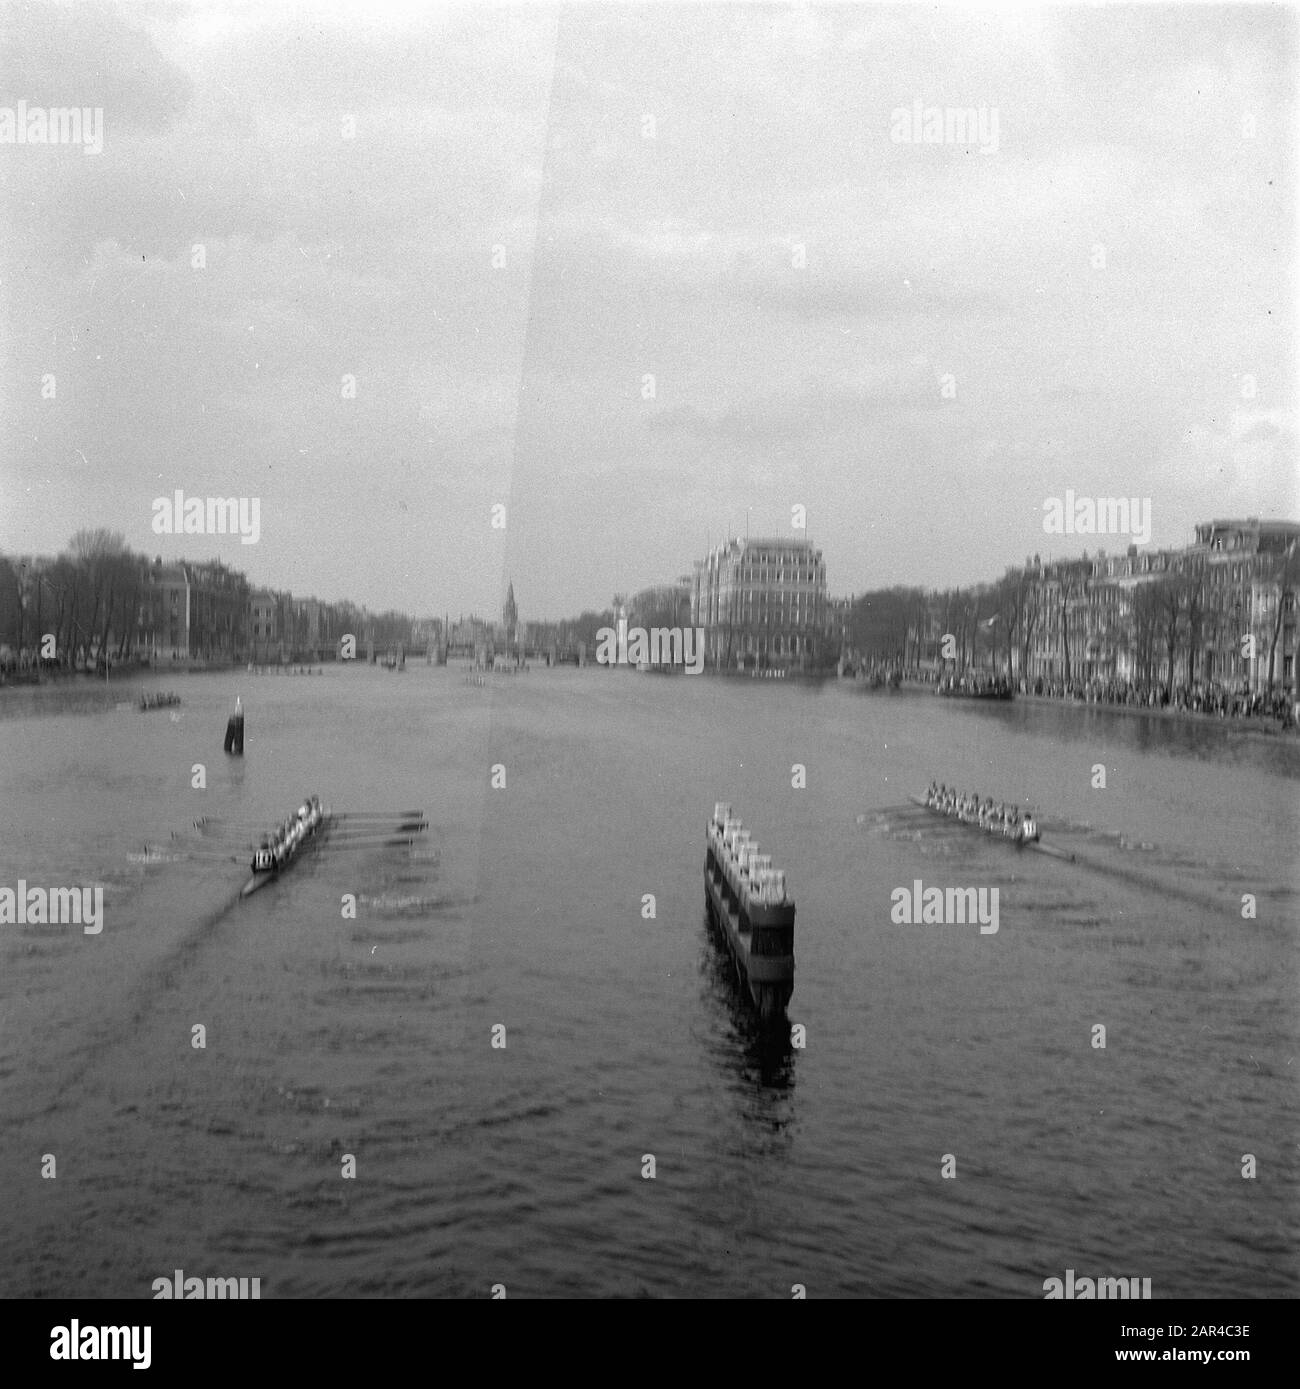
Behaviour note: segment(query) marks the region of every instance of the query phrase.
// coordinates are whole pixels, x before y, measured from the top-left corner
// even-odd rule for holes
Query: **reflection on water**
[[[792,1040],[792,1021],[787,1017],[764,1021],[753,1004],[722,932],[706,903],[700,965],[708,1006],[727,1018],[726,1045],[716,1056],[736,1072],[745,1091],[785,1091],[793,1088],[795,1076],[795,1050]],[[771,1125],[777,1129],[789,1121],[788,1106],[771,1111]],[[796,925],[796,955],[798,937]]]

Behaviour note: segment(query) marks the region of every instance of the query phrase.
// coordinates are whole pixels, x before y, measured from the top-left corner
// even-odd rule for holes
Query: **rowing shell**
[[[988,830],[974,822],[959,819],[956,815],[949,815],[940,809],[929,804],[923,797],[913,795],[908,798],[918,806],[942,818],[986,834],[989,838],[1002,839],[1020,848],[1026,849],[1068,862],[1074,862],[1074,855],[1043,843],[1037,840],[1021,841],[1010,840],[999,831]]]
[[[273,868],[261,873],[254,873],[240,891],[240,898],[246,898],[278,878],[280,873],[295,863],[305,848],[320,841],[328,834],[333,818],[331,811],[325,808],[321,822],[309,836],[305,838],[294,853],[281,868]]]

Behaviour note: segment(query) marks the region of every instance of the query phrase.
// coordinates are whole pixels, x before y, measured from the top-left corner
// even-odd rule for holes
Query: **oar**
[[[346,815],[333,816],[329,822],[332,826],[352,832],[381,832],[392,826],[409,825],[427,826],[428,819],[418,813],[400,820],[386,820],[382,821],[370,819],[357,821]]]
[[[329,842],[328,848],[332,851],[346,849],[400,849],[404,846],[409,847],[415,843],[415,839],[344,839],[342,843]]]
[[[401,822],[426,819],[425,811],[419,809],[390,811],[332,812],[331,819],[336,822],[353,821]],[[194,828],[211,832],[247,830],[253,831],[261,828],[263,822],[259,820],[230,820],[217,816],[201,816],[193,821]]]
[[[414,817],[405,821],[397,822],[382,822],[368,821],[356,823],[336,818],[328,823],[334,832],[358,834],[373,833],[383,833],[393,829],[404,829],[408,828],[428,829],[428,821],[419,817]]]
[[[429,829],[427,822],[408,822],[403,824],[383,825],[335,826],[330,833],[330,838],[364,837],[368,835],[376,835],[425,833]]]
[[[331,823],[357,832],[380,831],[391,825],[403,826],[410,825],[427,826],[428,820],[419,813],[405,818],[384,821],[368,819],[358,821],[347,815],[333,817]]]
[[[402,823],[386,824],[369,823],[354,826],[334,821],[330,833],[337,834],[395,833],[411,833],[426,832],[429,826],[427,821],[411,821]],[[264,837],[273,838],[279,826],[261,826],[256,828],[233,829],[221,831],[201,830],[202,842],[215,843],[251,843]],[[185,831],[173,832],[172,839],[184,841],[191,837]],[[315,834],[324,833],[324,827],[317,827]]]
[[[416,835],[422,835],[422,829],[391,829],[382,833],[374,833],[374,835],[329,835],[325,842],[334,845],[371,845],[396,836],[401,839],[412,839]]]
[[[324,823],[335,828],[335,832],[382,833],[395,830],[406,831],[421,831],[428,828],[428,821],[421,818],[412,818],[391,824],[369,821],[353,825],[345,816],[334,816]],[[252,824],[239,826],[231,825],[214,825],[195,821],[195,829],[209,840],[245,840],[263,835],[272,835],[277,827],[273,825]],[[187,832],[174,830],[173,838],[183,838]],[[324,826],[318,826],[316,833],[320,833]]]

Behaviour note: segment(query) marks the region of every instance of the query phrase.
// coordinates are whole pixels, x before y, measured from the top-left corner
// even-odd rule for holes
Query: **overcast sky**
[[[83,526],[119,529],[133,548],[170,557],[223,558],[262,584],[425,614],[498,611],[510,576],[523,618],[562,616],[680,574],[728,533],[790,534],[791,507],[804,505],[836,595],[893,582],[941,585],[990,579],[1033,552],[1075,553],[1097,542],[1043,534],[1044,499],[1076,495],[1151,497],[1152,546],[1186,544],[1196,521],[1239,514],[1297,518],[1295,282],[1295,14],[1277,7],[981,8],[719,6],[443,8],[423,4],[147,3],[13,6],[4,13],[0,105],[103,107],[103,150],[0,143],[0,550],[55,553]],[[152,501],[179,488],[188,495],[260,498],[261,539],[154,535]],[[916,104],[996,112],[996,142],[920,144],[899,140],[894,111]],[[507,506],[505,531],[490,528],[493,503]]]

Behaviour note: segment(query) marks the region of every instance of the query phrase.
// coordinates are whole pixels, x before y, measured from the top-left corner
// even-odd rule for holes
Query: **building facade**
[[[248,645],[249,587],[244,575],[215,560],[207,563],[184,566],[190,585],[189,649],[191,655],[206,659],[232,660],[242,655]]]
[[[691,592],[691,625],[705,630],[705,664],[726,668],[767,668],[810,669],[822,664],[825,635],[826,580],[823,556],[808,540],[767,538],[729,540],[696,563]]]
[[[152,663],[187,659],[191,652],[191,585],[186,567],[182,564],[165,564],[160,557],[143,566],[136,643],[137,652],[148,657]]]
[[[1002,671],[1027,682],[1070,688],[1140,684],[1167,690],[1217,687],[1235,694],[1296,689],[1296,591],[1300,584],[1300,523],[1248,519],[1212,521],[1196,526],[1194,542],[1182,548],[1154,550],[1131,546],[1121,555],[1095,554],[1048,562],[1035,556],[996,583],[952,595],[930,595],[921,644],[928,648],[956,629],[963,666]],[[966,639],[961,626],[965,625],[978,634]]]
[[[1296,594],[1300,586],[1300,523],[1247,518],[1198,524],[1193,542],[1180,548],[1154,549],[1132,545],[1122,554],[1094,553],[1048,562],[1035,554],[993,583],[936,592],[917,589],[876,591],[856,599],[850,624],[866,661],[897,660],[928,677],[965,672],[1008,675],[1028,688],[1099,692],[1106,698],[1201,696],[1280,694],[1297,690]],[[835,625],[828,616],[828,640]]]
[[[825,641],[824,649],[827,656],[838,658],[848,647],[850,636],[850,626],[853,603],[852,597],[836,598],[826,597],[824,609],[824,626],[823,633]]]
[[[250,659],[259,664],[283,657],[286,638],[284,596],[268,589],[253,589],[249,596],[248,648]]]

